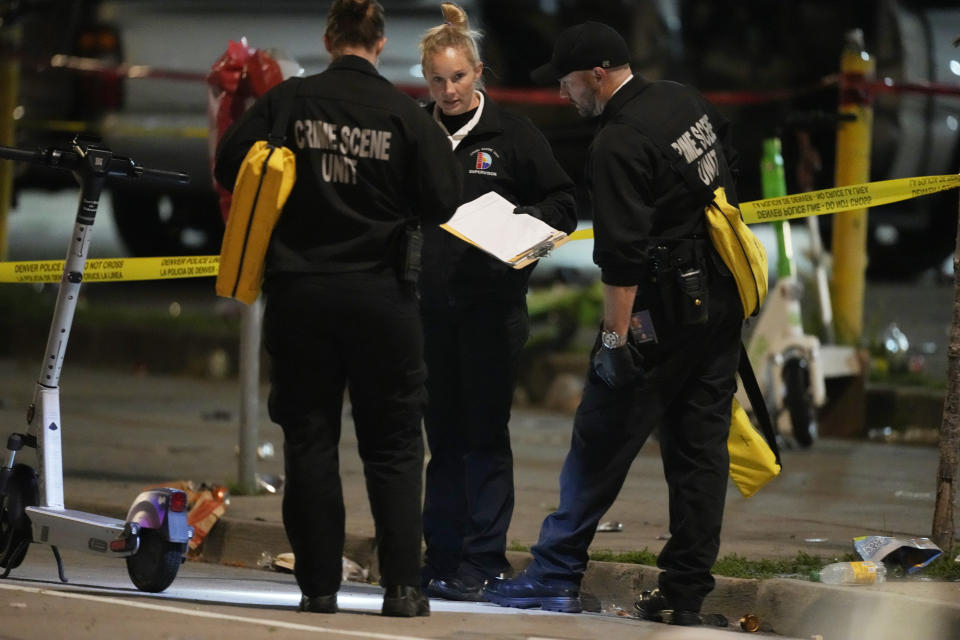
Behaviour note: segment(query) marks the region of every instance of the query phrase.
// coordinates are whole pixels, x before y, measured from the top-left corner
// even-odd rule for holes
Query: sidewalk
[[[62,379],[61,402],[63,418],[66,506],[122,518],[140,488],[161,481],[229,482],[236,478],[237,382],[134,375],[74,367]],[[925,536],[930,532],[939,452],[936,448],[822,439],[807,451],[783,451],[784,473],[749,500],[729,486],[721,556],[736,554],[751,560],[795,557],[801,551],[827,560],[852,552],[851,538],[861,535]],[[797,579],[745,580],[720,577],[703,611],[723,613],[735,628],[740,616],[752,612],[777,633],[801,638],[821,633],[825,640],[898,638],[915,640],[960,638],[960,583],[897,579],[873,587],[834,587]],[[558,504],[557,480],[570,437],[570,416],[517,408],[511,425],[515,459],[516,507],[509,535],[510,544],[526,548],[535,543],[541,521]],[[650,442],[635,462],[625,486],[605,519],[623,524],[620,533],[598,533],[590,550],[659,552],[668,532],[666,494],[656,442]],[[290,550],[281,525],[280,495],[233,496],[224,517],[215,525],[202,548],[204,561],[255,567],[263,552],[273,555]],[[341,450],[341,473],[347,505],[347,556],[376,572],[373,527],[347,408]],[[632,610],[632,602],[641,590],[656,587],[656,568],[593,561],[584,580],[583,591],[596,597],[603,611]],[[0,360],[0,416],[9,431],[23,428],[23,410],[32,393],[33,365]],[[262,415],[259,441],[271,441],[280,454],[281,432]],[[281,473],[283,463],[277,457],[259,463],[262,472]],[[510,559],[519,570],[530,558],[527,553],[513,552]]]

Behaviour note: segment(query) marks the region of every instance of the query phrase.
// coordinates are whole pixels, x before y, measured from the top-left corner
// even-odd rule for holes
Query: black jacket
[[[528,118],[502,109],[486,95],[480,120],[455,149],[458,168],[465,176],[462,202],[468,202],[492,190],[518,206],[537,206],[543,222],[570,234],[576,227],[574,184],[558,163],[546,139]],[[435,227],[424,229],[423,269],[421,280],[422,304],[427,307],[438,307],[491,300],[515,300],[524,298],[531,273],[536,263],[518,271],[445,231]],[[434,104],[426,105],[426,112],[432,114]]]
[[[620,286],[639,284],[644,277],[649,239],[707,236],[704,206],[711,201],[715,187],[724,186],[729,202],[737,204],[733,175],[737,164],[729,123],[693,88],[667,81],[650,82],[636,75],[611,98],[600,117],[600,128],[590,147],[585,174],[586,188],[594,222],[594,261],[601,269],[603,283]]]
[[[398,267],[402,259],[406,229],[420,224],[435,225],[447,221],[459,203],[463,176],[455,165],[448,140],[417,103],[390,84],[369,62],[357,56],[344,56],[333,61],[324,72],[300,80],[287,133],[286,146],[296,151],[297,180],[272,235],[266,262],[266,278],[283,272],[332,273]],[[281,105],[284,83],[265,94],[226,132],[218,148],[215,176],[222,185],[233,185],[244,156],[255,141],[267,138]]]

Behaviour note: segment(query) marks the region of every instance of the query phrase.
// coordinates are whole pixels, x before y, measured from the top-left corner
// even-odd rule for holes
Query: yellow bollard
[[[855,115],[855,120],[840,123],[837,136],[835,182],[837,187],[869,181],[872,125],[873,120],[872,97],[858,84],[864,80],[872,80],[875,74],[875,61],[865,50],[862,30],[856,29],[847,33],[845,46],[841,55],[841,72],[839,113]],[[833,259],[832,298],[837,341],[842,344],[858,344],[862,334],[866,257],[867,225],[867,208],[852,209],[834,216],[832,249]]]
[[[19,98],[19,65],[15,57],[14,50],[19,41],[19,31],[17,27],[7,27],[5,31],[0,31],[0,145],[11,146],[15,145],[14,114]],[[13,163],[9,160],[0,160],[0,261],[6,261],[8,249],[7,219],[13,191]]]

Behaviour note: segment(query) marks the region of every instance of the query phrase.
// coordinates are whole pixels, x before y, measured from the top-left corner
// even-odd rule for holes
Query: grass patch
[[[913,387],[937,391],[943,391],[946,387],[946,380],[941,377],[932,375],[922,372],[900,371],[892,371],[883,366],[878,367],[875,359],[871,363],[867,376],[868,382],[903,387]]]
[[[187,332],[212,338],[230,338],[236,336],[240,325],[240,316],[221,317],[207,311],[185,311],[175,316],[167,309],[157,306],[140,309],[134,309],[116,306],[98,305],[78,309],[76,317],[81,326],[107,326],[119,329],[133,329],[151,332],[182,333]]]
[[[605,562],[612,562],[638,564],[656,566],[657,555],[645,548],[639,551],[623,552],[598,551],[590,553],[590,559],[594,561]]]
[[[851,552],[838,557],[822,558],[799,551],[794,558],[775,560],[751,560],[736,554],[731,554],[718,559],[712,570],[715,575],[738,578],[763,579],[786,577],[809,579],[812,573],[833,562],[859,561],[860,557]],[[953,561],[960,553],[960,544],[950,553],[945,553],[925,568],[914,575],[906,576],[904,571],[898,569],[888,573],[888,579],[921,577],[935,580],[960,581],[960,562]],[[590,560],[597,562],[612,562],[656,566],[657,555],[645,548],[641,551],[619,552],[600,550],[589,553]],[[508,546],[508,551],[529,552],[530,547],[513,541]]]
[[[960,545],[957,545],[951,553],[945,553],[935,560],[924,569],[916,575],[939,580],[956,581],[960,581],[960,563],[953,560],[960,555]]]
[[[764,579],[776,577],[793,577],[809,579],[811,573],[819,570],[826,564],[836,561],[832,558],[827,560],[800,551],[795,557],[790,559],[764,560],[749,560],[741,556],[734,554],[720,558],[714,566],[713,572],[718,575],[741,578]],[[838,561],[851,561],[857,559],[852,553],[835,560]]]
[[[715,575],[738,578],[763,579],[786,577],[809,579],[812,573],[833,562],[859,561],[860,557],[852,553],[826,559],[799,552],[794,558],[771,560],[751,560],[736,554],[727,555],[718,559],[712,570]],[[960,552],[960,545],[951,554],[944,554],[915,576],[938,580],[953,581],[960,580],[960,563],[953,560]],[[656,566],[657,555],[646,549],[639,551],[624,552],[598,551],[590,553],[590,559],[599,562],[613,562]],[[894,571],[888,574],[888,578],[900,578],[905,576],[903,571]],[[512,550],[521,551],[528,550],[518,545]]]
[[[240,325],[240,314],[223,316],[202,308],[198,310],[185,310],[174,315],[161,303],[134,308],[108,302],[88,303],[81,293],[75,313],[74,324],[77,328],[108,327],[112,330],[133,329],[146,332],[183,333],[187,332],[211,338],[230,338],[236,336]],[[44,334],[52,319],[57,293],[57,285],[48,285],[41,289],[23,285],[0,287],[0,329],[7,334],[16,327],[35,326],[43,330]],[[139,295],[136,291],[129,291],[131,296]]]

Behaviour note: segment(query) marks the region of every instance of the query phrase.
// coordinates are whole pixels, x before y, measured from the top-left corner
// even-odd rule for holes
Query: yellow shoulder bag
[[[748,498],[780,473],[781,469],[780,455],[775,432],[754,372],[746,352],[745,345],[741,344],[738,372],[743,386],[761,430],[756,429],[735,397],[733,398],[730,428],[728,439],[728,449],[730,462],[729,471],[731,478],[743,496]]]
[[[743,308],[745,318],[757,313],[768,292],[768,260],[766,252],[761,242],[745,223],[738,208],[728,202],[722,185],[715,190],[714,199],[705,209],[709,235],[715,249],[735,278]]]
[[[728,447],[730,458],[730,477],[744,497],[750,497],[781,472],[781,463],[775,435],[767,409],[745,349],[742,344],[739,371],[741,380],[763,433],[758,432],[737,400],[733,400]],[[714,200],[705,207],[708,230],[713,246],[734,277],[746,318],[757,313],[768,292],[768,258],[762,243],[745,223],[739,209],[728,202],[723,186],[714,191]]]
[[[279,118],[274,123],[274,127],[268,139],[255,142],[246,155],[237,176],[221,248],[216,286],[216,295],[235,299],[251,305],[259,295],[263,274],[264,262],[272,231],[296,180],[295,153],[284,145],[284,133],[289,119],[298,79],[293,79]]]

